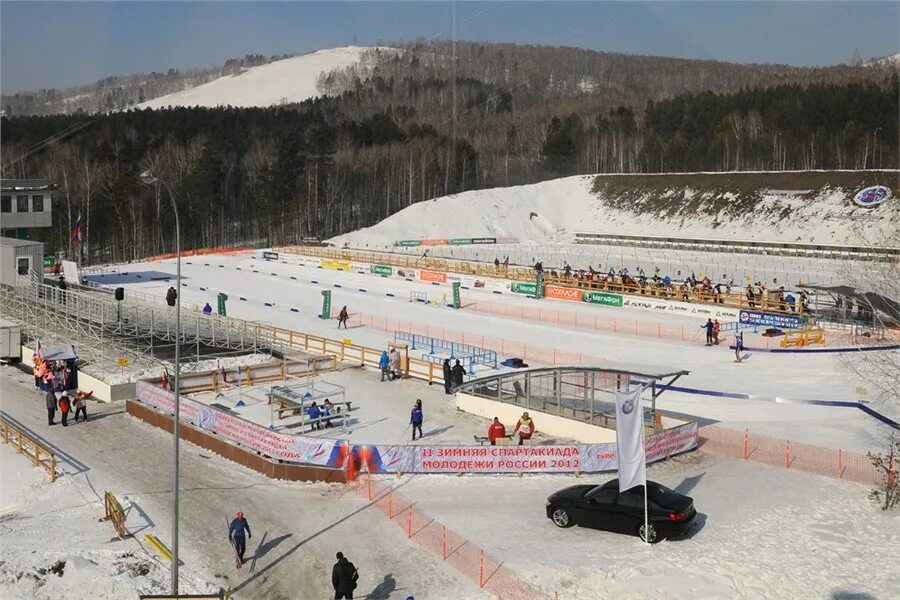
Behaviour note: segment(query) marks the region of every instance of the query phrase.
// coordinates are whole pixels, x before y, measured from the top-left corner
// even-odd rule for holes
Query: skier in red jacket
[[[489,428],[488,435],[489,441],[492,446],[496,445],[497,439],[502,438],[506,436],[506,431],[505,426],[501,423],[497,417],[494,417],[493,421]]]

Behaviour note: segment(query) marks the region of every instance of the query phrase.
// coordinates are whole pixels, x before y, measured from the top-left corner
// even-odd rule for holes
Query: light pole
[[[143,183],[149,185],[161,183],[166,187],[175,219],[176,265],[176,287],[177,291],[175,309],[176,320],[175,325],[175,338],[176,336],[174,363],[174,407],[173,426],[174,448],[173,486],[173,510],[171,584],[173,596],[178,596],[179,544],[179,476],[180,404],[180,348],[181,340],[180,321],[181,265],[180,242],[180,227],[178,213],[174,195],[168,182],[155,177],[150,170],[146,170],[141,173],[140,178]]]

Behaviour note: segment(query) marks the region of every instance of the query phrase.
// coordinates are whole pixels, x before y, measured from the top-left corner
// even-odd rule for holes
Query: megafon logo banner
[[[447,282],[447,274],[442,272],[437,272],[422,270],[419,272],[419,276],[422,281],[431,282],[441,283],[443,284]]]
[[[571,301],[580,302],[582,301],[582,295],[581,290],[554,286],[545,286],[545,297],[547,298]]]
[[[891,190],[887,187],[878,185],[866,188],[858,192],[854,198],[855,204],[867,208],[874,208],[890,198],[892,194]]]

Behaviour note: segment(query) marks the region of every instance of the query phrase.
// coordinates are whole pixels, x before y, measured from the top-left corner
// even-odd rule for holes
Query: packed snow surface
[[[224,76],[205,84],[190,89],[153,99],[138,105],[138,109],[151,108],[203,106],[208,107],[227,106],[244,107],[261,107],[300,102],[322,95],[317,85],[319,76],[323,73],[357,64],[361,59],[363,54],[373,48],[349,46],[322,50],[250,68],[233,75]]]
[[[864,234],[878,238],[872,222],[885,231],[900,226],[900,213],[896,196],[870,212],[851,203],[857,189],[821,188],[814,194],[769,193],[761,186],[758,209],[735,214],[700,215],[667,219],[648,211],[640,212],[611,206],[612,198],[591,190],[596,176],[574,176],[528,185],[469,191],[413,204],[373,226],[334,238],[331,242],[356,246],[392,244],[398,240],[432,238],[511,237],[530,242],[552,242],[571,241],[574,232],[609,233],[636,235],[838,244],[865,243]],[[674,211],[694,195],[702,196],[702,190],[691,189],[690,173],[673,180],[672,189],[661,196],[669,199]],[[639,188],[635,191],[642,200],[655,199],[652,192],[641,193]],[[782,210],[791,210],[791,218],[783,218]],[[729,193],[718,191],[726,199]]]

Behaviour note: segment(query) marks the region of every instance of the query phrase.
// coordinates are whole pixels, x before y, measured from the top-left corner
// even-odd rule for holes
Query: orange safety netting
[[[699,433],[701,450],[733,457],[835,478],[845,479],[868,485],[878,485],[882,479],[880,474],[865,455],[842,450],[815,446],[783,439],[751,434],[749,430],[739,431],[717,426],[700,426]]]
[[[428,550],[437,558],[448,563],[480,587],[494,594],[501,600],[548,600],[550,595],[535,589],[515,576],[497,559],[486,553],[482,548],[451,530],[416,507],[416,505],[398,493],[386,481],[373,479],[366,473],[353,484],[357,492],[371,502],[393,523],[404,530],[408,538]]]

